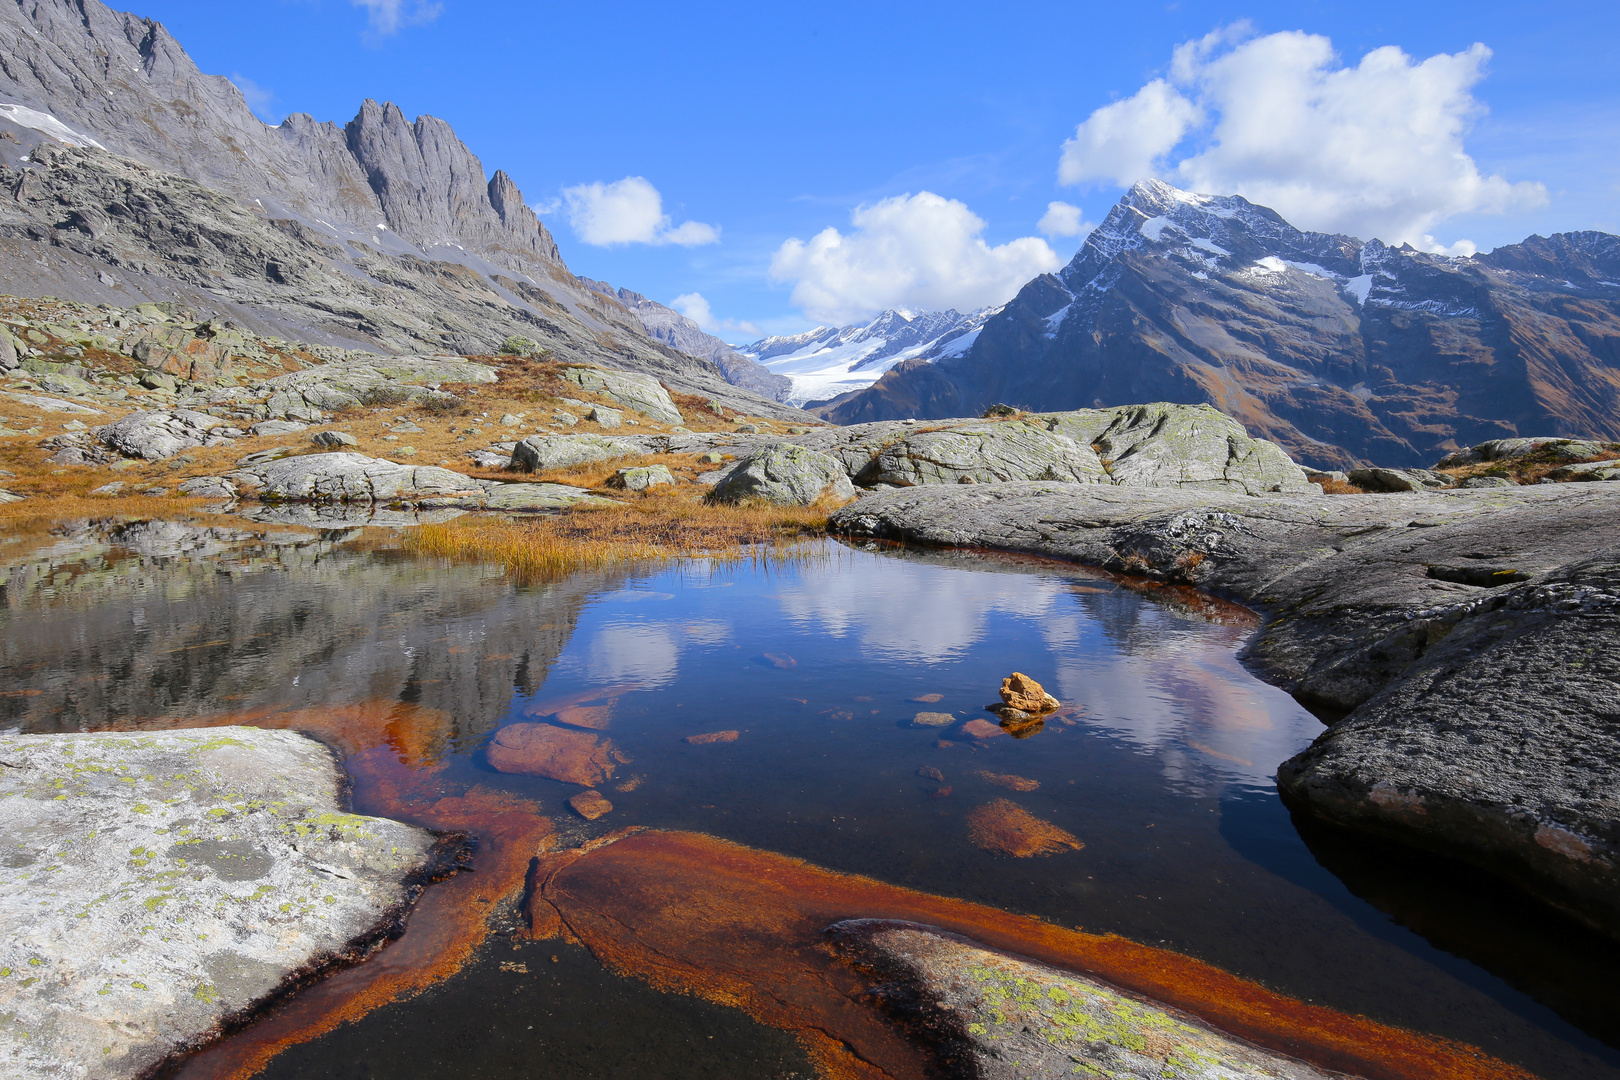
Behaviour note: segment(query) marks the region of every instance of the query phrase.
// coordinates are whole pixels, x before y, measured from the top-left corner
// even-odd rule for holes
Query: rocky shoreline
[[[1027,552],[1192,586],[1243,601],[1267,617],[1245,657],[1262,675],[1335,720],[1310,749],[1279,766],[1279,787],[1291,805],[1324,821],[1474,862],[1607,934],[1620,934],[1620,801],[1614,794],[1620,759],[1620,597],[1620,488],[1600,483],[1365,495],[1245,495],[1216,491],[1150,490],[1028,482],[911,488],[874,494],[835,513],[830,527],[846,537]]]

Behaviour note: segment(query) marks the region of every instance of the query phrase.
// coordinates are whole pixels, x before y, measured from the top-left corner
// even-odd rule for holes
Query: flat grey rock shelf
[[[119,1080],[143,1076],[171,1055],[208,1039],[222,1024],[272,994],[287,979],[365,939],[403,912],[410,878],[426,865],[436,841],[430,833],[401,823],[342,812],[338,763],[326,747],[297,733],[240,727],[155,732],[0,736],[0,1075],[58,1080]]]

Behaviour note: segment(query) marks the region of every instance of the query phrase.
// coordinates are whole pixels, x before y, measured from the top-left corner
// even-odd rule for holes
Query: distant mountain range
[[[957,346],[901,360],[872,385],[815,410],[835,422],[974,415],[996,402],[1045,410],[1156,401],[1211,404],[1307,464],[1330,469],[1366,463],[1399,466],[1426,465],[1461,446],[1518,434],[1620,439],[1620,237],[1593,231],[1538,237],[1469,258],[1446,257],[1349,237],[1299,231],[1274,212],[1242,198],[1192,194],[1149,180],[1132,187],[1061,272],[1038,277]],[[774,369],[771,358],[751,345],[746,351]]]
[[[687,392],[726,396],[747,413],[795,415],[773,399],[730,384],[712,357],[687,353],[673,338],[651,333],[635,303],[571,275],[550,233],[504,171],[489,175],[447,123],[427,115],[410,121],[395,105],[365,101],[352,121],[340,126],[297,113],[275,128],[259,121],[229,79],[203,74],[160,23],[111,10],[96,0],[16,0],[0,3],[0,188],[0,271],[6,291],[128,306],[146,300],[172,300],[274,336],[380,351],[488,353],[511,334],[536,339],[560,357],[653,373]],[[739,376],[758,385],[783,387],[763,372],[727,359]]]
[[[930,360],[959,353],[971,344],[980,326],[1000,308],[986,308],[964,314],[951,310],[940,312],[917,312],[895,309],[886,310],[870,322],[837,328],[821,327],[796,335],[767,337],[738,349],[739,353],[790,382],[791,387],[782,400],[798,406],[823,405],[872,385],[879,377],[899,363],[916,357]]]

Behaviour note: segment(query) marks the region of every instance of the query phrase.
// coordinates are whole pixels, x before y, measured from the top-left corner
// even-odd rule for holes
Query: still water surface
[[[113,528],[80,527],[0,540],[0,726],[34,732],[176,726],[222,715],[342,705],[411,706],[414,728],[387,734],[403,761],[432,769],[446,792],[480,785],[537,800],[570,841],[630,824],[702,832],[840,870],[1181,951],[1305,1000],[1471,1043],[1551,1077],[1620,1077],[1618,950],[1465,871],[1427,858],[1396,855],[1294,822],[1275,794],[1274,767],[1320,734],[1321,724],[1285,694],[1251,677],[1236,658],[1257,624],[1250,612],[1186,592],[1151,592],[1072,566],[983,555],[856,550],[828,543],[802,564],[771,568],[694,566],[652,574],[584,576],[551,586],[518,586],[489,569],[422,562],[360,531],[253,533],[159,523]],[[793,1040],[732,1011],[607,974],[583,949],[494,938],[468,968],[436,988],[279,1055],[265,1078],[767,1077],[811,1074]],[[501,725],[547,716],[573,702],[597,703],[611,739],[629,760],[602,789],[616,809],[589,825],[566,810],[574,785],[491,770],[483,749]],[[1080,838],[1084,850],[1021,860],[975,848],[965,817],[1001,797]],[[1069,706],[1032,737],[976,740],[962,733],[1013,669],[1035,676]],[[736,741],[692,746],[686,736],[736,729]],[[981,772],[1039,782],[1032,790],[1010,791]],[[955,715],[949,727],[917,726],[923,711]]]

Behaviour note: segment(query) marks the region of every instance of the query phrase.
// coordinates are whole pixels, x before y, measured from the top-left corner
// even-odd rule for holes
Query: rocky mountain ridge
[[[1158,400],[1211,403],[1310,466],[1419,465],[1486,439],[1548,433],[1611,441],[1620,434],[1620,238],[1593,232],[1537,237],[1478,257],[1454,258],[1296,229],[1274,212],[1237,197],[1200,196],[1147,180],[1126,194],[1062,272],[1034,279],[957,354],[900,363],[873,387],[817,411],[838,423],[973,413],[996,401],[1053,408]]]
[[[559,359],[654,374],[680,392],[706,395],[753,416],[794,412],[730,383],[719,366],[654,338],[626,304],[583,285],[563,264],[554,240],[504,171],[486,179],[483,166],[443,120],[425,116],[409,122],[397,106],[367,101],[343,127],[297,114],[273,128],[254,117],[236,87],[223,77],[203,75],[160,23],[110,10],[96,0],[33,0],[0,6],[0,124],[0,182],[13,196],[0,207],[0,266],[14,295],[48,295],[127,308],[143,302],[171,302],[269,336],[368,351],[490,353],[510,335],[533,339]]]
[[[918,357],[927,362],[945,355],[956,355],[969,346],[977,329],[999,308],[983,308],[964,314],[954,310],[934,311],[885,310],[868,323],[838,327],[820,327],[795,335],[767,337],[740,348],[739,353],[791,382],[791,389],[782,400],[806,406],[830,404],[867,387],[896,365]]]

